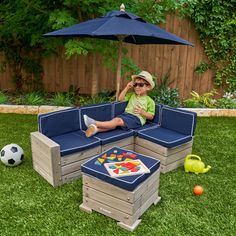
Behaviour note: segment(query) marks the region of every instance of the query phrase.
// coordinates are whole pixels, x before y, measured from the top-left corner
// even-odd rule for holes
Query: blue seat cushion
[[[86,162],[82,164],[81,168],[82,172],[94,177],[111,184],[126,190],[131,191],[132,191],[140,184],[160,168],[160,161],[156,159],[139,154],[132,151],[128,151],[117,147],[113,147],[113,148],[106,151],[93,158]],[[102,164],[98,164],[98,158],[102,158],[102,157],[105,153],[107,157],[114,153],[117,155],[125,155],[122,159],[123,162],[127,157],[126,155],[134,154],[137,156],[132,159],[140,159],[147,168],[149,168],[150,172],[151,173],[145,173],[137,175],[118,177],[111,177],[110,175],[104,166],[104,163],[108,163],[108,159],[104,159],[106,160]],[[116,162],[118,161],[116,157],[113,161]]]
[[[158,127],[157,123],[149,122],[146,123],[142,126],[138,128],[134,129],[133,128],[134,134],[135,135],[137,136],[137,134],[139,131],[146,130],[151,128]]]
[[[83,117],[84,113],[85,114],[90,117],[98,121],[108,121],[112,119],[112,105],[111,103],[107,103],[105,104],[101,104],[93,105],[85,107],[81,107],[80,110],[80,120],[81,124],[80,125],[82,130],[86,130],[87,128],[85,125]]]
[[[167,148],[171,148],[176,147],[180,145],[188,142],[192,140],[192,136],[179,133],[175,131],[163,128],[159,126],[159,127],[152,128],[147,130],[141,131],[138,132],[138,137],[148,140],[154,143],[158,144]]]
[[[161,114],[162,114],[161,119],[161,127],[187,135],[195,136],[194,135],[194,133],[196,125],[196,118],[197,116],[195,112],[192,112],[179,109],[172,108],[167,106],[163,106]]]
[[[133,130],[125,130],[120,128],[116,128],[118,129],[110,130],[111,131],[97,133],[94,137],[98,138],[101,142],[102,145],[110,143],[117,141],[133,136],[134,132]]]
[[[59,111],[49,113],[45,114],[41,114],[38,116],[38,120],[39,130],[40,132],[48,137],[57,136],[66,133],[75,131],[80,129],[80,122],[79,109],[77,108],[70,108],[72,109],[67,109]]]
[[[68,133],[52,137],[51,138],[52,140],[60,145],[60,148],[61,156],[63,156],[74,153],[89,149],[100,145],[100,142],[98,138],[92,137],[88,138],[86,137],[84,132],[80,130],[77,131]]]

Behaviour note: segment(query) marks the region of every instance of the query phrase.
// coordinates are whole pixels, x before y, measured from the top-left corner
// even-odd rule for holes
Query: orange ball
[[[195,186],[193,191],[195,195],[199,196],[203,194],[203,187],[198,185],[196,186]]]

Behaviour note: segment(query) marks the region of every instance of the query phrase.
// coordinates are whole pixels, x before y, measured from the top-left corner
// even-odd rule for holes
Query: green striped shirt
[[[146,117],[140,115],[134,112],[134,108],[138,105],[145,111],[153,115],[155,114],[155,103],[152,98],[147,95],[143,96],[136,95],[133,91],[132,93],[127,93],[125,97],[125,101],[128,101],[127,108],[126,106],[125,112],[132,114],[136,116],[140,119],[142,125],[144,125],[146,122]]]

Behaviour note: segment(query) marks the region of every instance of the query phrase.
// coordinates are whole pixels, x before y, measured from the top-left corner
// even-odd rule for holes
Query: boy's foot
[[[83,115],[84,121],[85,124],[87,128],[92,124],[95,124],[97,122],[95,120],[87,116],[88,115]]]
[[[88,128],[85,132],[86,137],[90,137],[94,135],[98,132],[98,130],[96,126],[97,125],[91,124],[88,126]]]

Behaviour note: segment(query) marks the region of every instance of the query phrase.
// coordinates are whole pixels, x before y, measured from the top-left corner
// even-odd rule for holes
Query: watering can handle
[[[189,159],[193,157],[196,158],[201,161],[201,158],[199,156],[192,154],[188,155],[187,155],[186,159]]]

